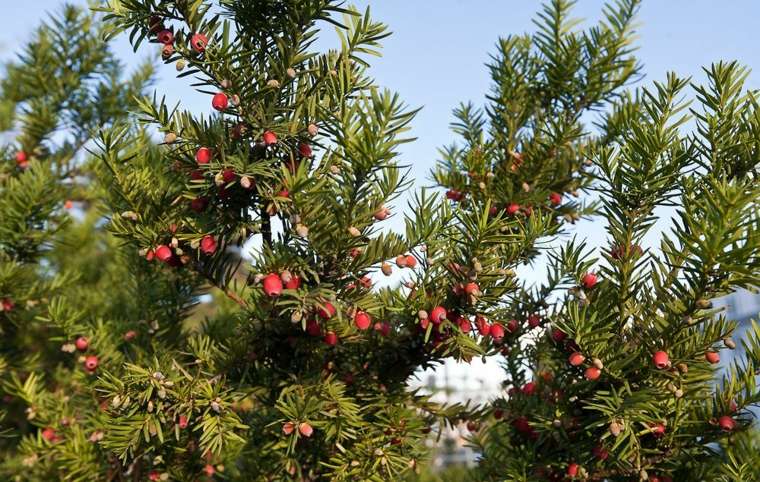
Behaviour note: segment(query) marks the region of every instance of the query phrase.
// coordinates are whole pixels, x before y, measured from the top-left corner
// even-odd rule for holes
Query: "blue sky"
[[[412,174],[418,186],[429,184],[428,174],[437,159],[437,148],[453,141],[448,129],[451,109],[464,100],[481,103],[489,84],[485,65],[499,36],[533,30],[531,19],[540,6],[539,0],[363,0],[354,2],[361,8],[371,4],[374,17],[389,24],[394,35],[385,42],[384,57],[374,62],[372,71],[379,84],[399,92],[410,106],[423,108],[414,123],[413,133],[419,140],[403,147],[402,162],[412,166]],[[645,84],[662,79],[668,70],[702,79],[701,67],[722,59],[738,61],[759,70],[750,75],[747,87],[760,88],[760,32],[757,22],[760,17],[760,0],[644,0],[639,17],[638,55],[645,67]],[[23,2],[4,0],[0,34],[0,60],[8,60],[46,13],[61,4],[60,0],[38,0]],[[210,112],[209,97],[196,95],[186,86],[187,80],[175,80],[172,66],[161,66],[161,80],[155,88],[172,103],[181,99],[185,108],[198,112]],[[598,18],[603,2],[599,0],[580,0],[575,10],[576,16],[592,21]],[[595,245],[603,239],[603,228],[596,221],[583,221],[576,230],[590,236]],[[157,51],[144,48],[137,57],[122,38],[117,50],[127,65]],[[539,279],[541,269],[526,272],[528,278]]]

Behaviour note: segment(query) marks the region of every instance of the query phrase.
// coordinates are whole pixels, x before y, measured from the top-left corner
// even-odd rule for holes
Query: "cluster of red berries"
[[[309,319],[306,323],[306,332],[312,336],[323,336],[323,341],[327,344],[333,346],[338,343],[338,335],[333,331],[327,331],[323,334],[319,319],[325,322],[333,318],[337,313],[337,309],[334,304],[329,301],[322,301],[316,311],[316,317]],[[271,298],[276,298],[282,295],[284,289],[298,289],[301,285],[301,278],[286,271],[279,274],[271,273],[262,278],[262,289],[265,295]],[[366,331],[371,327],[382,336],[389,336],[391,329],[390,323],[385,322],[373,322],[371,315],[363,310],[355,310],[353,314],[353,323],[357,330]]]
[[[93,355],[89,355],[84,358],[83,364],[86,371],[90,373],[94,373],[97,369],[99,364],[99,360],[97,356]],[[76,339],[74,344],[77,350],[82,353],[86,352],[89,348],[89,341],[85,336],[81,336]]]
[[[179,245],[177,241],[169,244],[160,244],[153,249],[149,249],[146,254],[146,259],[149,261],[156,259],[172,267],[178,267],[187,264],[191,259]],[[204,235],[201,239],[198,245],[198,250],[205,255],[213,255],[218,250],[218,243],[216,238],[211,235]]]
[[[312,426],[307,422],[285,422],[282,427],[282,433],[288,436],[292,434],[297,433],[304,437],[309,438],[312,436],[314,430]]]
[[[599,360],[595,359],[592,364],[592,365],[585,368],[584,375],[585,378],[590,381],[596,381],[601,375],[603,367]],[[574,351],[569,357],[568,360],[569,364],[574,367],[579,367],[585,363],[586,357],[578,351]]]
[[[152,16],[149,21],[149,26],[151,33],[155,34],[157,41],[163,45],[162,53],[166,59],[174,53],[174,47],[175,35],[173,31],[165,26],[163,19],[159,16]],[[206,35],[202,33],[194,33],[190,38],[190,46],[198,54],[204,53],[208,44],[208,39]]]

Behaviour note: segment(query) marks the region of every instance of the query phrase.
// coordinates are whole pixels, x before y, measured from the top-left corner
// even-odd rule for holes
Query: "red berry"
[[[200,147],[196,153],[195,158],[198,164],[207,164],[211,161],[212,157],[212,150],[206,147]]]
[[[580,366],[585,360],[585,356],[578,352],[573,352],[570,356],[568,360],[571,366]]]
[[[517,213],[518,213],[520,209],[520,205],[515,203],[511,203],[506,207],[506,211],[508,215],[513,216]]]
[[[406,266],[409,268],[415,268],[417,264],[417,259],[412,255],[407,255],[406,258]]]
[[[470,321],[467,317],[461,316],[459,316],[457,323],[460,329],[463,333],[468,333],[472,330],[472,325]]]
[[[519,323],[516,319],[512,319],[507,322],[507,328],[506,326],[507,331],[511,334],[515,333],[519,328]]]
[[[149,480],[152,482],[156,482],[160,481],[160,476],[159,472],[155,471],[151,471],[148,475]]]
[[[190,179],[193,180],[202,180],[204,179],[204,175],[202,171],[200,170],[194,170],[190,172]]]
[[[265,131],[263,134],[262,139],[265,145],[269,146],[277,143],[277,137],[275,133],[271,131]]]
[[[535,392],[536,388],[536,384],[533,382],[528,382],[523,386],[521,390],[524,395],[528,396],[532,396]]]
[[[498,342],[502,340],[505,334],[505,333],[504,329],[502,325],[498,323],[495,323],[490,326],[490,335]]]
[[[28,167],[28,158],[27,154],[23,151],[18,151],[15,156],[17,165],[22,169],[24,169]]]
[[[189,421],[187,416],[183,415],[180,415],[179,418],[178,424],[179,428],[183,429],[187,428],[188,424]]]
[[[669,357],[667,353],[663,351],[658,351],[654,353],[652,360],[655,365],[658,369],[663,369],[669,366],[670,362],[669,361]]]
[[[325,334],[324,341],[327,345],[334,346],[338,343],[338,338],[337,334],[331,331],[330,331]]]
[[[720,362],[720,356],[718,352],[714,351],[707,351],[705,354],[705,358],[708,362],[712,364],[716,364]]]
[[[357,311],[354,317],[354,322],[356,327],[360,330],[366,330],[370,327],[371,323],[371,317],[366,313],[362,311]]]
[[[207,235],[202,238],[200,243],[200,247],[201,251],[205,254],[210,255],[215,253],[217,249],[217,242],[215,238],[211,235]]]
[[[306,331],[310,336],[314,336],[314,337],[322,335],[321,334],[321,328],[319,324],[316,320],[312,319],[311,319],[307,321],[306,327]]]
[[[58,436],[55,430],[51,427],[46,427],[41,433],[42,437],[47,441],[53,443],[51,442],[55,442],[58,440]]]
[[[289,198],[289,191],[286,189],[280,190],[277,194],[278,197],[287,198]]]
[[[301,283],[301,278],[298,276],[294,275],[286,282],[285,283],[285,289],[297,290],[300,287]]]
[[[664,436],[666,431],[665,425],[661,423],[650,424],[651,432],[655,438],[660,438]]]
[[[730,432],[734,430],[736,426],[736,422],[732,417],[723,415],[718,420],[718,424],[722,431],[726,432]]]
[[[199,53],[203,53],[206,48],[208,43],[208,39],[206,35],[201,33],[195,33],[191,38],[191,45],[194,50]]]
[[[470,282],[465,285],[464,290],[467,295],[475,295],[477,296],[480,292],[480,290],[478,284],[473,282]]]
[[[329,302],[325,302],[323,306],[319,308],[318,313],[321,318],[327,320],[331,318],[335,315],[337,311],[334,305]]]
[[[609,456],[609,452],[604,448],[600,446],[594,446],[592,449],[592,454],[598,459],[602,460],[606,460]],[[650,477],[650,482],[651,482],[651,478]]]
[[[159,42],[165,45],[173,44],[174,40],[174,35],[172,31],[167,29],[164,29],[157,34],[157,38]]]
[[[558,193],[554,192],[550,194],[549,199],[550,203],[554,206],[557,206],[561,204],[562,200],[562,195]]]
[[[570,477],[576,477],[578,474],[579,468],[580,468],[578,464],[574,463],[570,463],[567,468],[566,474]]]
[[[598,276],[594,273],[590,272],[588,273],[587,273],[583,276],[582,281],[583,286],[587,289],[591,289],[596,285],[598,281]]]
[[[191,209],[198,213],[203,212],[207,208],[208,202],[208,197],[199,197],[192,200],[190,204]]]
[[[272,297],[277,297],[281,295],[283,288],[283,284],[281,279],[279,275],[272,273],[264,278],[262,283],[264,292],[267,296]]]
[[[299,424],[298,429],[301,435],[308,438],[309,436],[310,438],[313,433],[313,429],[310,424],[306,423],[307,422],[303,422]]]
[[[221,92],[214,95],[212,99],[212,106],[215,110],[220,111],[226,110],[229,104],[228,96],[224,93]]]
[[[92,355],[85,357],[84,365],[85,369],[90,372],[94,372],[97,368],[99,364],[99,361],[97,356]]]
[[[124,341],[129,342],[133,341],[137,336],[137,332],[134,330],[128,330],[123,336]]]
[[[292,422],[287,422],[283,424],[282,431],[285,435],[290,435],[294,432],[295,428],[295,424]]]
[[[485,337],[489,336],[490,332],[491,326],[486,319],[482,316],[478,315],[476,318],[476,325],[480,335]]]
[[[173,256],[173,252],[171,248],[165,245],[159,245],[155,251],[155,255],[161,262],[168,263]]]
[[[600,369],[594,366],[590,367],[589,367],[585,370],[584,375],[586,379],[592,381],[596,380],[600,377],[601,373]]]
[[[303,157],[307,158],[311,157],[313,153],[311,148],[309,144],[305,143],[300,143],[298,148],[299,154]]]
[[[429,319],[435,324],[439,324],[448,317],[447,312],[445,308],[441,306],[437,306],[432,309]]]
[[[378,322],[374,324],[374,328],[381,336],[386,337],[390,334],[391,328],[390,324],[386,322]]]
[[[497,408],[493,410],[493,415],[496,420],[498,420],[502,419],[504,415],[504,411],[502,409],[498,408]]]
[[[531,329],[539,326],[541,322],[541,318],[539,315],[535,314],[531,314],[528,318],[528,325],[529,325]]]
[[[532,432],[533,428],[531,427],[527,418],[522,416],[515,419],[512,423],[513,427],[519,432],[526,434]]]
[[[560,343],[566,339],[567,335],[567,334],[561,330],[557,328],[556,328],[552,330],[551,334],[552,340],[556,342],[556,343]]]
[[[216,470],[214,466],[210,464],[206,464],[204,468],[204,472],[208,477],[212,477],[215,474]]]
[[[2,307],[2,311],[8,312],[12,311],[15,307],[15,304],[12,299],[8,298],[3,298],[1,303],[0,301],[0,306]]]
[[[76,339],[75,343],[76,349],[82,352],[86,351],[88,349],[89,343],[87,338],[85,337],[81,336]]]
[[[231,183],[236,179],[236,175],[233,169],[226,169],[222,171],[222,179],[225,184],[227,184]]]

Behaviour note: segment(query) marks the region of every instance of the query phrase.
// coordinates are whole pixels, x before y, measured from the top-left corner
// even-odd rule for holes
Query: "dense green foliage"
[[[502,38],[488,67],[494,82],[484,109],[462,104],[455,112],[458,142],[444,149],[432,175],[446,197],[421,189],[405,209],[397,199],[412,183],[398,158],[416,111],[372,80],[369,62],[389,34],[385,25],[337,0],[109,0],[95,16],[68,6],[37,31],[18,59],[6,66],[0,99],[0,127],[9,131],[0,166],[0,474],[15,480],[557,480],[567,477],[592,480],[755,480],[758,455],[750,408],[760,401],[755,379],[760,355],[760,328],[753,325],[743,341],[747,353],[718,378],[712,354],[732,347],[735,325],[711,301],[740,288],[757,288],[760,275],[757,160],[760,149],[760,117],[756,94],[743,89],[747,71],[734,62],[713,64],[704,86],[673,75],[647,89],[627,90],[642,75],[632,47],[637,0],[619,0],[605,7],[601,21],[585,31],[571,18],[571,1],[551,0],[538,14],[535,33]],[[409,387],[414,374],[449,357],[472,364],[487,356],[504,356],[505,392],[486,406],[444,405]],[[466,422],[482,458],[477,468],[451,467],[438,474],[423,472],[430,430]],[[209,99],[209,112],[197,115],[147,92],[157,68],[177,71],[176,83],[188,83]],[[127,76],[108,43],[123,33],[137,52],[147,49],[162,59]],[[605,224],[610,242],[598,253],[567,235],[582,216]],[[530,287],[515,274],[548,253],[548,283]],[[387,230],[389,216],[403,216],[403,233]],[[333,28],[335,49],[320,51],[326,35]],[[670,356],[658,369],[652,357],[660,350]],[[381,276],[394,276],[389,288],[374,286]],[[673,227],[662,231],[656,221],[670,217]]]

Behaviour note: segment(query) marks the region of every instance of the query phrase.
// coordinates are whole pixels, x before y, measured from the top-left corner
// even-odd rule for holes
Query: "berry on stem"
[[[84,366],[87,371],[91,373],[95,371],[99,365],[99,361],[97,356],[91,355],[85,358],[84,362]]]
[[[205,51],[208,43],[208,39],[206,35],[202,33],[195,33],[191,38],[191,46],[195,52],[200,53],[206,52]]]
[[[476,318],[476,326],[481,336],[485,337],[490,336],[491,326],[488,322],[484,316],[478,315]]]
[[[161,262],[168,263],[171,259],[173,255],[172,249],[165,245],[159,245],[155,250],[155,255]]]
[[[730,432],[734,430],[736,426],[736,422],[732,417],[724,415],[718,419],[718,424],[721,430],[725,432]]]
[[[76,339],[75,344],[77,350],[81,352],[83,352],[87,350],[89,346],[89,342],[87,338],[82,336],[81,336]]]
[[[412,255],[411,254],[406,256],[406,263],[407,267],[412,269],[416,267],[417,263],[417,259]]]
[[[318,315],[323,319],[327,320],[332,318],[337,312],[335,306],[329,302],[325,302],[322,307],[320,307],[318,311]]]
[[[338,341],[338,337],[336,333],[331,331],[329,331],[325,334],[324,338],[324,342],[328,345],[333,346],[337,345]]]
[[[313,155],[312,149],[308,143],[300,143],[298,147],[298,151],[301,157],[305,158],[309,158]]]
[[[298,427],[299,433],[303,436],[308,438],[309,436],[310,438],[313,433],[313,429],[311,425],[306,422],[301,422]]]
[[[263,142],[266,146],[270,146],[275,144],[278,142],[276,134],[273,132],[268,130],[263,133],[262,138]]]
[[[23,151],[18,151],[15,156],[16,162],[19,168],[24,169],[28,167],[28,158],[27,154]]]
[[[503,338],[505,334],[505,331],[502,325],[498,323],[495,323],[490,326],[490,336],[493,337],[496,342],[500,342]]]
[[[588,380],[592,381],[596,380],[600,377],[601,373],[600,369],[594,366],[587,368],[584,373],[584,377]]]
[[[430,320],[435,324],[439,324],[448,317],[447,312],[445,308],[441,306],[437,306],[433,308],[430,314]]]
[[[582,279],[582,284],[584,288],[588,289],[592,289],[597,284],[598,280],[598,278],[596,274],[592,272],[589,272],[584,275]]]
[[[585,356],[583,355],[579,352],[575,352],[570,355],[570,356],[568,360],[571,366],[580,366],[585,360]]]
[[[718,352],[714,351],[707,351],[705,354],[705,359],[711,364],[716,364],[720,362],[720,356]]]
[[[211,255],[215,253],[217,249],[217,243],[215,238],[210,235],[206,235],[201,239],[200,246],[201,250],[204,254]]]
[[[658,369],[664,369],[670,365],[669,357],[667,353],[663,351],[658,351],[654,353],[652,360],[655,365]]]
[[[227,109],[229,102],[228,96],[224,93],[221,92],[214,95],[212,99],[212,105],[215,110],[219,111],[223,111]]]
[[[164,29],[158,33],[157,38],[158,41],[163,44],[166,45],[172,44],[174,41],[174,35],[172,31],[167,29]]]
[[[262,280],[263,289],[266,295],[270,297],[277,297],[281,295],[283,288],[283,284],[281,279],[279,275],[271,273]]]
[[[207,164],[211,161],[212,157],[212,150],[207,147],[200,147],[196,153],[195,158],[198,164]]]
[[[360,330],[366,330],[370,327],[371,323],[371,317],[365,312],[361,311],[357,311],[354,317],[354,322],[356,327]]]

